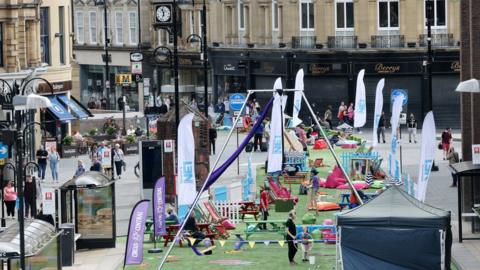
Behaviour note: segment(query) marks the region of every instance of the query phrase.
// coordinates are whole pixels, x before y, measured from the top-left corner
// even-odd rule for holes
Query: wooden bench
[[[269,220],[265,221],[245,221],[246,226],[245,231],[247,241],[249,237],[254,234],[273,233],[279,234],[280,235],[284,237],[286,232],[286,221],[282,220]],[[266,230],[262,230],[260,229],[260,225],[264,225],[262,224],[267,224],[267,228]]]

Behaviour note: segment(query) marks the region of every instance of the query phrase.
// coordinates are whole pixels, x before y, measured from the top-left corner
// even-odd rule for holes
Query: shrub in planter
[[[89,134],[90,136],[94,136],[98,134],[98,129],[97,128],[93,128],[89,130]]]
[[[110,126],[106,129],[106,134],[111,136],[116,134],[117,133],[117,129],[115,128],[116,127]]]
[[[62,144],[67,146],[71,146],[74,140],[72,136],[65,136],[62,141]]]
[[[127,135],[126,138],[126,143],[131,144],[135,142],[136,138],[134,135]]]

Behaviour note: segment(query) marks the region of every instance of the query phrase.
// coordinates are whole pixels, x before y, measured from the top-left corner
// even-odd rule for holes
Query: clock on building
[[[173,12],[172,4],[162,4],[157,6],[156,7],[156,12],[155,16],[157,24],[158,23],[171,23],[172,21],[172,10]]]

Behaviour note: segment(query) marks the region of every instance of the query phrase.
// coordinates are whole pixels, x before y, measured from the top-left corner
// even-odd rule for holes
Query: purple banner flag
[[[163,235],[166,234],[165,221],[165,178],[161,176],[156,182],[154,187],[152,197],[153,195],[153,210],[154,230],[155,236]]]
[[[145,222],[147,217],[147,213],[149,204],[149,200],[141,200],[136,204],[131,213],[125,254],[124,265],[128,265],[141,264],[143,261],[143,246],[145,226]]]

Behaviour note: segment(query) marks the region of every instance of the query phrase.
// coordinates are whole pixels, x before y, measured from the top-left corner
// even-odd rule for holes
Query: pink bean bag
[[[326,149],[328,147],[327,144],[324,139],[318,139],[320,140],[316,140],[313,147],[314,150],[319,150]]]
[[[357,148],[357,145],[355,144],[342,144],[341,147],[343,149],[353,149]]]
[[[325,184],[325,188],[335,188],[338,186],[346,183],[346,179],[345,179],[343,174],[340,168],[336,166],[335,166],[332,172],[327,178]]]
[[[234,230],[236,227],[231,221],[227,219],[228,220],[225,220],[222,222],[222,226],[227,230]]]
[[[355,188],[356,189],[366,189],[370,186],[364,182],[365,183],[353,183],[353,185]],[[347,184],[343,184],[336,187],[338,189],[350,189],[350,186]]]

